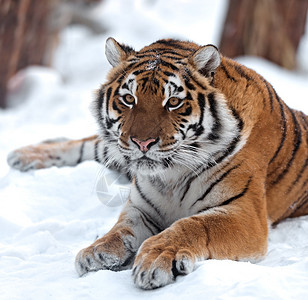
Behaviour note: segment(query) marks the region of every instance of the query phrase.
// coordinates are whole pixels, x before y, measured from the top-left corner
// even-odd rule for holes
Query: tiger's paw
[[[63,159],[61,153],[63,150],[63,143],[69,140],[61,137],[56,139],[44,141],[36,145],[31,145],[19,148],[9,153],[7,157],[7,162],[9,166],[15,169],[25,172],[34,169],[38,169],[47,168],[53,166],[61,166],[64,164]]]
[[[122,238],[117,234],[111,234],[100,239],[90,246],[86,248],[81,250],[77,255],[75,261],[75,266],[77,273],[81,276],[89,272],[101,270],[107,270],[118,271],[128,269],[132,266],[135,256],[135,252],[133,248],[134,239],[130,236]]]
[[[15,169],[26,172],[32,169],[38,169],[45,168],[46,166],[46,155],[43,154],[45,153],[41,153],[36,149],[32,146],[27,146],[29,147],[24,147],[13,151],[8,154],[7,158],[7,162],[9,166]]]
[[[150,238],[144,242],[136,258],[133,269],[133,274],[134,283],[140,288],[149,290],[164,286],[173,282],[178,275],[185,275],[190,273],[194,270],[195,260],[189,249],[181,249],[177,250],[174,246],[162,244],[159,240],[154,241],[154,243],[151,242],[152,238]]]

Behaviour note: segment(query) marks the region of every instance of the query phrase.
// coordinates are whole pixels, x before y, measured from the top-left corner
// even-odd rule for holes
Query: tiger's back
[[[265,180],[264,185],[266,193],[268,216],[272,223],[276,223],[287,217],[304,215],[308,213],[308,172],[307,168],[308,160],[308,117],[303,113],[290,108],[281,100],[272,86],[261,76],[254,71],[247,68],[227,58],[223,58],[220,68],[217,71],[217,86],[222,90],[228,99],[232,99],[235,106],[237,101],[245,123],[250,123],[252,129],[251,134],[246,146],[252,151],[247,154],[247,159],[252,160],[254,156],[259,166],[263,159],[264,167],[264,173],[260,176],[264,176]],[[245,107],[249,107],[246,113],[244,110]]]

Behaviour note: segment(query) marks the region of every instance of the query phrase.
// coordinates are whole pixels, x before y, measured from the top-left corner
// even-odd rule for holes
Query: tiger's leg
[[[152,289],[166,285],[174,281],[177,275],[184,275],[192,272],[195,264],[196,260],[213,259],[252,260],[257,260],[265,256],[267,249],[267,219],[265,211],[265,203],[261,210],[256,211],[256,202],[252,199],[246,197],[246,201],[242,199],[233,200],[229,203],[213,208],[209,209],[205,212],[186,218],[178,220],[169,227],[157,235],[149,238],[142,244],[137,254],[133,268],[133,276],[135,284],[139,287],[145,289]]]
[[[117,271],[131,268],[137,251],[143,241],[147,238],[160,232],[162,230],[153,221],[151,217],[132,205],[130,201],[128,201],[114,227],[104,236],[96,241],[88,247],[82,250],[76,255],[75,266],[78,273],[81,276],[88,272],[95,271],[102,269]]]
[[[97,154],[102,146],[102,141],[95,135],[90,137],[78,140],[58,139],[45,141],[36,145],[31,145],[20,148],[10,152],[7,158],[8,164],[13,168],[23,171],[27,171],[31,169],[36,169],[47,168],[53,166],[73,166],[86,160],[98,160]]]

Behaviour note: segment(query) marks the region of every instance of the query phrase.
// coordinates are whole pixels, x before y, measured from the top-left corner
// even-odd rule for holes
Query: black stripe
[[[109,107],[109,103],[112,92],[112,87],[109,87],[107,91],[106,98],[106,114],[108,117],[109,113],[108,114]]]
[[[140,69],[142,70],[137,70],[132,73],[132,74],[136,76],[143,73],[147,72],[151,72],[150,71],[145,69]]]
[[[187,144],[193,148],[190,148],[191,151],[196,152],[197,152],[197,149],[200,148],[200,144],[197,142],[193,142],[189,144]]]
[[[140,59],[136,57],[132,58],[127,61],[130,63],[135,63],[139,62]]]
[[[181,113],[178,113],[179,115],[184,116],[189,116],[192,112],[192,107],[190,105],[186,108],[185,112]]]
[[[122,75],[118,78],[117,79],[117,83],[120,84],[121,84],[122,80],[126,77],[127,71],[134,65],[136,64],[132,64],[125,69],[126,70],[122,70],[120,74]]]
[[[138,210],[143,217],[144,217],[146,221],[156,229],[156,233],[153,233],[154,235],[164,230],[156,224],[150,216],[140,209],[138,207],[134,206],[134,208]]]
[[[142,85],[141,83],[142,87],[142,91],[143,89],[144,91],[147,81],[148,83],[149,77],[146,76],[146,77],[141,78],[140,81],[142,81]],[[138,86],[139,88],[139,85]]]
[[[153,231],[151,227],[147,224],[146,219],[141,213],[140,216],[140,217],[145,227],[150,231],[152,235],[154,235],[157,233]]]
[[[246,74],[246,72],[244,71],[242,66],[238,65],[234,65],[234,68],[240,76],[244,77],[247,81],[254,81],[253,78]]]
[[[116,111],[120,114],[123,112],[117,107],[119,106],[117,106],[115,101],[113,101],[112,106],[115,111]]]
[[[121,136],[119,139],[126,147],[129,147],[129,143],[128,143],[124,140],[123,139]]]
[[[221,61],[220,67],[225,74],[227,78],[235,82],[237,82],[237,80],[229,74],[229,73]]]
[[[245,187],[242,192],[237,195],[234,196],[225,201],[221,204],[218,206],[224,206],[229,204],[235,200],[236,200],[244,196],[248,190],[249,188],[249,186],[252,180],[252,176],[250,176],[248,182],[247,182]]]
[[[101,162],[98,156],[98,145],[100,141],[98,139],[95,143],[94,148],[94,160],[99,163],[101,163]]]
[[[231,110],[238,123],[238,128],[239,132],[237,136],[235,136],[229,144],[225,151],[223,151],[222,155],[216,159],[216,163],[212,165],[207,166],[207,170],[208,169],[218,164],[233,153],[237,145],[240,140],[241,136],[241,132],[243,128],[243,121],[235,110],[235,109],[231,107]],[[218,154],[217,152],[216,154]]]
[[[143,50],[145,51],[140,51],[136,56],[138,57],[144,55],[144,54],[153,52],[152,56],[160,55],[164,56],[164,54],[168,54],[177,55],[180,57],[184,58],[186,57],[177,52],[170,49],[164,48],[152,48],[154,49]]]
[[[208,99],[210,107],[210,111],[212,116],[214,120],[211,130],[211,131],[208,136],[207,139],[214,141],[218,139],[219,139],[219,133],[221,129],[221,125],[219,116],[218,115],[217,107],[213,92],[212,93],[208,95]]]
[[[236,165],[231,168],[223,174],[215,181],[213,182],[203,194],[200,198],[199,198],[192,204],[190,208],[191,208],[197,203],[200,201],[206,200],[205,199],[206,197],[216,185],[222,181],[230,172],[236,169],[241,165],[239,164],[237,165]]]
[[[181,133],[183,141],[186,137],[186,135],[182,129],[179,129],[180,134]]]
[[[163,166],[165,169],[170,168],[170,165],[172,165],[173,161],[172,157],[168,157],[170,158],[163,158],[161,162]]]
[[[152,207],[159,216],[162,217],[160,210],[151,202],[151,200],[146,197],[142,191],[140,186],[139,186],[137,178],[135,178],[135,185],[138,192],[140,196],[148,205]]]
[[[173,92],[178,90],[178,87],[174,82],[170,81],[169,83],[173,88]]]
[[[299,181],[302,177],[302,176],[306,169],[308,165],[308,158],[306,158],[306,160],[301,169],[297,175],[296,179],[295,179],[289,187],[287,191],[288,194]]]
[[[198,49],[183,47],[185,46],[181,45],[181,41],[173,40],[158,40],[160,41],[156,41],[153,45],[152,43],[153,46],[157,44],[161,44],[172,47],[173,48],[179,49],[190,52],[194,52]]]
[[[153,54],[148,54],[140,53],[135,56],[139,59],[148,58],[156,59],[154,58],[156,58],[155,53]]]
[[[233,65],[229,62],[226,63],[231,67],[233,66],[236,71],[240,76],[245,78],[247,81],[246,89],[248,88],[249,84],[249,83],[253,83],[255,88],[263,95],[263,103],[265,106],[265,95],[263,89],[262,90],[259,84],[255,79],[255,78],[250,76],[245,72],[244,67],[245,66],[239,65]],[[257,76],[261,77],[260,75],[255,72],[254,72]],[[250,70],[249,68],[248,70]],[[253,71],[252,69],[251,71]]]
[[[103,149],[103,158],[102,156],[103,160],[103,163],[106,164],[108,160],[108,149],[106,145]]]
[[[183,201],[189,189],[192,182],[196,177],[197,176],[195,176],[191,177],[187,182],[186,185],[186,189],[184,191],[182,196],[180,200],[180,206],[182,205],[182,201]]]
[[[129,87],[127,83],[126,82],[122,85],[122,89],[126,89],[129,90]]]
[[[238,130],[241,131],[242,131],[244,125],[243,121],[237,112],[234,108],[235,107],[230,107],[230,108],[232,112],[233,117],[237,120],[238,126]]]
[[[152,61],[153,63],[153,60],[147,60],[140,62],[137,64],[136,64],[129,66],[129,68],[130,70],[133,66],[134,68],[135,69],[139,69],[137,68],[141,67],[145,65],[149,65]],[[141,70],[148,71],[150,70],[144,69]],[[132,74],[136,75],[135,72]]]
[[[273,110],[273,94],[270,87],[269,83],[261,76],[260,77],[261,79],[265,84],[269,95],[270,101],[271,113]]]
[[[305,190],[303,194],[297,198],[297,199],[285,212],[285,213],[280,216],[272,225],[276,225],[277,224],[284,219],[288,217],[294,217],[298,210],[302,209],[308,201],[308,190]]]
[[[175,74],[167,71],[163,71],[163,74],[169,77],[175,77]]]
[[[159,64],[160,64],[168,68],[170,68],[175,71],[179,71],[179,69],[177,67],[170,63],[163,60],[159,60]]]
[[[283,104],[276,92],[274,89],[274,93],[276,101],[279,103],[281,119],[281,123],[282,133],[280,143],[274,154],[269,163],[270,165],[275,160],[282,148],[284,144],[286,137],[287,128],[286,123],[286,119]]]
[[[135,53],[135,52],[134,48],[131,47],[124,44],[118,44],[126,54],[131,54]]]
[[[294,129],[293,127],[294,135],[293,146],[292,155],[282,172],[280,173],[276,179],[271,182],[273,185],[279,183],[284,177],[288,172],[295,158],[296,154],[298,151],[302,141],[302,136],[301,129],[297,120],[295,114],[290,108],[289,111],[290,112],[292,116],[293,123]]]
[[[197,126],[196,135],[199,136],[204,132],[204,127],[202,126],[204,115],[205,99],[204,95],[200,93],[198,93],[198,102],[200,109],[200,115],[199,122],[199,126]]]
[[[179,55],[179,57],[172,56],[170,55],[162,54],[162,58],[165,58],[173,60],[176,62],[177,62],[183,59],[183,56],[181,55]]]
[[[186,89],[192,90],[196,90],[196,88],[192,83],[191,85],[190,78],[184,74],[182,76],[184,80],[185,86],[188,88]]]
[[[300,197],[299,196],[300,201],[298,201],[299,203],[294,212],[295,213],[300,209],[304,207],[304,205],[306,205],[308,201],[308,192],[306,189]],[[289,216],[292,216],[293,212],[292,214]]]
[[[184,185],[186,187],[180,200],[180,206],[181,206],[184,199],[191,186],[192,183],[203,171],[199,172],[196,175],[194,172],[190,178],[184,177],[183,180],[178,186],[180,186]]]
[[[123,116],[119,116],[117,119],[109,118],[106,119],[106,124],[108,129],[109,129],[113,126],[112,125],[119,121],[122,117]],[[124,104],[123,105],[124,107]]]
[[[210,165],[206,168],[209,169],[214,166],[218,164],[223,161],[226,157],[231,156],[234,151],[237,145],[240,140],[240,135],[238,135],[231,141],[229,145],[223,153],[217,160],[216,158],[215,164],[211,165]]]
[[[173,60],[179,60],[183,59],[183,56],[177,53],[178,52],[170,51],[163,51],[165,52],[158,54],[163,58],[167,58]],[[152,58],[153,60],[157,58],[157,51],[153,50],[149,52],[153,52],[153,54],[142,54],[142,53],[137,55],[138,58],[140,59],[147,58],[151,59]],[[131,61],[134,63],[137,61]],[[171,55],[166,55],[169,54]],[[173,56],[176,55],[178,56]],[[147,53],[149,53],[148,51]]]
[[[195,83],[201,88],[204,90],[208,90],[206,89],[208,88],[201,83],[195,78],[192,76],[190,70],[186,67],[184,68],[185,74],[182,75],[182,76],[184,80],[189,80],[187,81],[191,80]]]
[[[159,58],[159,59],[154,60],[156,63],[157,69],[159,69],[158,66],[160,65],[165,66],[172,69],[172,70],[177,71],[179,70],[176,66]],[[152,60],[146,60],[132,66],[130,67],[134,67],[136,69],[145,65],[148,65],[154,61]],[[142,72],[143,71],[151,71],[146,69],[139,70]],[[134,73],[136,72],[136,71],[132,74],[136,75],[138,75]]]
[[[196,123],[194,124],[189,125],[186,131],[186,134],[189,130],[193,130],[195,132],[195,136],[199,136],[203,134],[204,130],[204,127],[201,125]],[[184,124],[183,127],[185,127]]]
[[[85,141],[83,141],[81,146],[80,149],[79,159],[77,160],[77,164],[80,164],[82,162],[82,158],[84,151]]]
[[[185,98],[187,100],[193,100],[193,99],[190,92],[187,92],[187,94]]]
[[[201,168],[199,168],[194,172],[190,178],[184,177],[183,181],[178,185],[180,186],[185,185],[186,187],[186,188],[181,198],[180,203],[180,207],[182,204],[182,202],[186,195],[193,181],[200,175],[209,168],[206,166],[202,165]],[[229,166],[230,162],[228,162],[225,166],[224,168],[228,166]]]
[[[100,112],[104,101],[104,97],[105,91],[103,87],[99,90],[97,101],[98,105],[98,111]]]

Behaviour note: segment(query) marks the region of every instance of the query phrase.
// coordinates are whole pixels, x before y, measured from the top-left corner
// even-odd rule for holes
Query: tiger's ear
[[[105,48],[105,52],[107,59],[112,66],[115,67],[122,61],[126,59],[131,54],[135,53],[134,49],[128,46],[118,43],[114,38],[110,37],[109,37],[106,42]]]
[[[197,68],[200,73],[206,76],[210,76],[215,72],[217,67],[219,66],[221,61],[219,52],[217,48],[213,45],[206,45],[197,50],[190,58],[190,63],[191,63]]]

